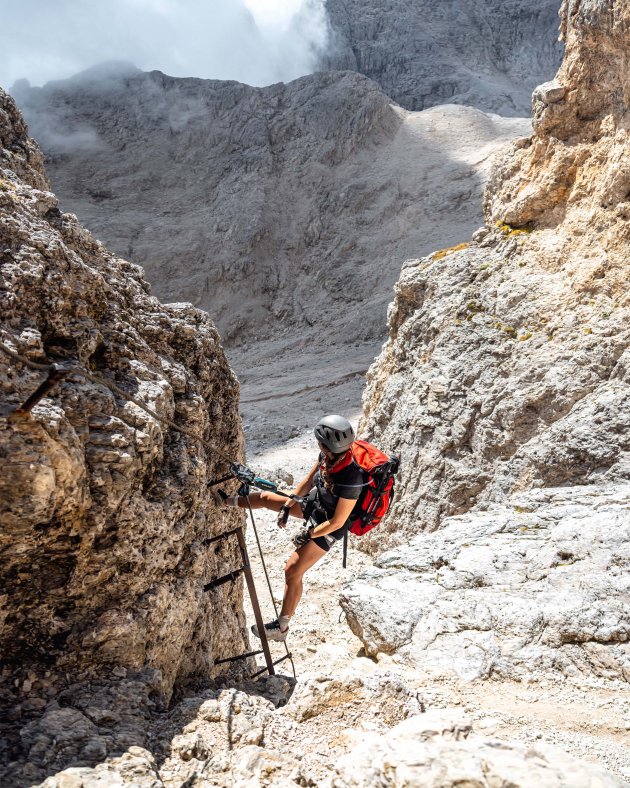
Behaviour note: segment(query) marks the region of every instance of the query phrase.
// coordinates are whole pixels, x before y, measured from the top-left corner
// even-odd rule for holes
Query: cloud
[[[235,80],[259,86],[290,80],[314,70],[318,56],[326,47],[328,32],[324,0],[106,0],[21,0],[3,10],[0,32],[0,85],[8,88],[18,79],[25,78],[35,85],[41,85],[50,80],[66,78],[99,62],[113,60],[130,61],[143,70],[158,69],[170,75]]]

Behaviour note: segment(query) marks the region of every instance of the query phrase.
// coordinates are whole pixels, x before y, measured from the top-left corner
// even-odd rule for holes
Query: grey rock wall
[[[243,450],[238,404],[239,388],[209,317],[186,303],[164,305],[152,296],[139,268],[109,253],[72,215],[62,213],[47,184],[40,157],[10,96],[0,91],[0,340],[38,363],[73,361],[187,429],[193,437],[182,435],[102,385],[72,374],[23,418],[10,417],[11,410],[36,389],[44,376],[0,354],[0,521],[0,659],[2,663],[3,703],[35,713],[72,676],[76,680],[128,671],[152,670],[153,691],[167,700],[175,686],[213,674],[213,660],[244,645],[241,586],[213,596],[202,593],[202,584],[238,560],[231,546],[204,547],[203,541],[235,521],[217,508],[204,484],[226,466],[219,453],[238,458]],[[200,444],[195,438],[211,441],[217,453]]]
[[[36,89],[16,88],[16,98],[47,155],[47,168],[64,205],[119,254],[142,265],[158,296],[170,300],[186,300],[211,311],[227,344],[242,346],[254,338],[278,337],[290,331],[292,338],[349,343],[380,340],[385,333],[385,307],[403,259],[441,243],[454,243],[479,224],[483,161],[498,144],[528,130],[528,122],[490,118],[472,109],[448,107],[431,111],[425,118],[396,108],[374,82],[356,73],[324,73],[261,89],[230,82],[171,78],[159,73],[117,72],[108,79],[99,71]]]
[[[529,235],[507,231],[470,246],[407,264],[396,287],[396,299],[390,311],[390,341],[368,374],[363,429],[379,443],[402,457],[397,499],[385,527],[387,538],[396,541],[417,530],[437,528],[443,517],[464,512],[483,501],[503,499],[506,494],[536,486],[553,486],[629,479],[628,408],[628,312],[611,294],[578,299],[564,275],[544,270]],[[370,544],[370,536],[360,542]]]
[[[557,82],[539,91],[540,114],[534,116],[534,136],[517,140],[492,172],[485,195],[486,227],[473,235],[473,242],[407,264],[395,289],[395,299],[390,312],[390,341],[368,375],[363,428],[403,458],[399,497],[388,524],[392,541],[416,528],[438,528],[442,518],[532,487],[614,482],[630,479],[628,424],[630,334],[628,330],[628,210],[626,173],[628,98],[622,86],[627,76],[628,8],[614,3],[609,13],[589,14],[590,3],[563,5],[567,53]],[[581,114],[586,105],[593,109],[589,121]]]
[[[341,600],[352,629],[363,642],[368,654],[395,653],[423,675],[458,677],[468,682],[478,679],[539,680],[545,675],[598,679],[616,682],[620,692],[626,692],[630,673],[630,633],[627,622],[630,611],[630,590],[625,567],[630,548],[630,485],[615,487],[590,486],[536,490],[513,497],[507,505],[448,519],[438,533],[418,535],[405,546],[379,556],[374,567],[344,587]]]
[[[332,32],[330,50],[322,65],[329,68],[353,69],[373,79],[395,101],[407,109],[418,110],[444,103],[464,104],[508,116],[529,115],[532,91],[536,85],[551,78],[559,66],[563,49],[558,40],[560,0],[449,0],[445,2],[430,2],[426,0],[397,0],[393,2],[378,0],[327,0],[326,4]]]

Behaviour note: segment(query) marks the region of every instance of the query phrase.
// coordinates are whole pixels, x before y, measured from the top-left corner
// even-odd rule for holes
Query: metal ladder
[[[239,526],[215,537],[205,540],[203,544],[207,546],[215,542],[222,540],[235,534],[237,538],[243,565],[239,568],[205,584],[203,588],[204,592],[213,590],[226,583],[235,581],[240,574],[244,574],[253,610],[257,628],[261,639],[261,649],[214,661],[215,665],[233,662],[262,654],[264,654],[266,667],[253,674],[251,678],[257,677],[266,671],[271,675],[275,675],[275,666],[292,657],[288,649],[286,655],[274,661],[271,655],[258,600],[254,579],[252,573],[243,530],[243,526]]]

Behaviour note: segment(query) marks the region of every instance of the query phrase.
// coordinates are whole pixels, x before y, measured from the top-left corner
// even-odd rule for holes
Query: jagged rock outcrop
[[[599,767],[581,762],[563,752],[544,744],[528,746],[514,742],[500,742],[475,733],[467,717],[456,710],[445,709],[410,718],[399,724],[385,737],[367,734],[353,751],[339,760],[332,788],[352,788],[370,785],[421,786],[428,788],[456,788],[463,785],[479,788],[504,785],[532,788],[543,786],[598,788],[620,788],[628,784]]]
[[[564,0],[562,8],[562,32],[567,44],[566,56],[555,80],[537,90],[533,97],[533,137],[516,145],[494,170],[485,197],[485,211],[488,221],[542,230],[536,236],[538,254],[547,269],[565,271],[574,281],[574,289],[586,298],[595,298],[602,292],[624,302],[627,284],[627,255],[630,242],[630,133],[627,128],[630,118],[629,65],[626,57],[630,39],[630,9],[626,3],[600,0]]]
[[[238,404],[239,386],[224,356],[216,330],[207,315],[184,303],[163,305],[151,294],[139,268],[111,254],[70,215],[62,213],[48,185],[38,153],[11,98],[0,90],[0,340],[38,363],[71,361],[150,407],[161,417],[175,421],[192,435],[183,435],[100,384],[72,373],[25,417],[10,412],[38,387],[44,375],[0,354],[2,409],[0,416],[0,636],[2,725],[25,724],[58,696],[66,684],[136,674],[153,701],[168,700],[175,686],[213,675],[213,659],[242,649],[245,641],[241,586],[213,595],[203,594],[203,584],[239,559],[230,545],[204,547],[203,541],[236,520],[215,505],[204,483],[226,465],[221,455],[239,458],[243,450]],[[109,748],[101,743],[83,758],[102,758]],[[4,764],[17,756],[9,735]],[[201,444],[197,438],[211,442],[216,452]]]
[[[530,132],[529,120],[492,118],[474,109],[449,105],[413,114],[394,106],[374,82],[354,73],[315,74],[288,84],[259,89],[228,82],[171,78],[159,73],[130,72],[118,67],[108,79],[101,70],[35,89],[16,86],[16,96],[46,153],[49,172],[64,205],[118,253],[143,266],[158,296],[170,300],[188,300],[213,314],[243,386],[243,410],[252,438],[268,435],[289,435],[292,427],[312,424],[324,412],[358,407],[361,383],[386,334],[386,308],[403,259],[461,241],[482,222],[482,190],[491,156],[503,143]]]
[[[344,588],[342,602],[352,628],[370,654],[395,653],[423,675],[456,676],[467,681],[488,677],[520,681],[540,679],[543,674],[555,673],[569,678],[594,676],[615,681],[626,693],[630,674],[630,583],[626,570],[630,546],[630,485],[615,488],[577,487],[536,490],[511,498],[510,505],[448,519],[438,533],[420,535],[404,546],[379,556],[374,567]]]
[[[451,0],[437,3],[426,0],[399,0],[395,3],[384,3],[380,0],[325,0],[331,27],[330,51],[323,60],[324,67],[352,69],[369,76],[396,102],[410,110],[419,110],[447,102],[467,105],[509,116],[529,114],[531,92],[536,85],[552,77],[561,61],[562,48],[558,40],[558,0]]]
[[[630,397],[630,303],[627,292],[629,237],[624,177],[625,125],[629,108],[626,96],[628,31],[626,7],[619,4],[585,2],[564,3],[562,16],[568,50],[556,84],[544,86],[535,95],[535,134],[518,141],[490,178],[485,201],[487,226],[473,235],[473,242],[407,264],[396,287],[396,297],[390,312],[390,341],[369,374],[363,429],[403,457],[400,494],[389,521],[391,544],[419,528],[435,529],[442,518],[532,487],[615,482],[630,479],[629,407]],[[587,105],[575,97],[590,95]]]

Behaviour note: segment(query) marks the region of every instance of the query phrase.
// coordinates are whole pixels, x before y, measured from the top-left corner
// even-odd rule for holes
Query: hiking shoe
[[[281,631],[279,622],[277,619],[273,621],[265,624],[265,631],[268,640],[281,642],[285,641],[288,634],[289,629],[288,625],[284,631]],[[255,623],[250,629],[255,636],[260,638],[257,625]]]

